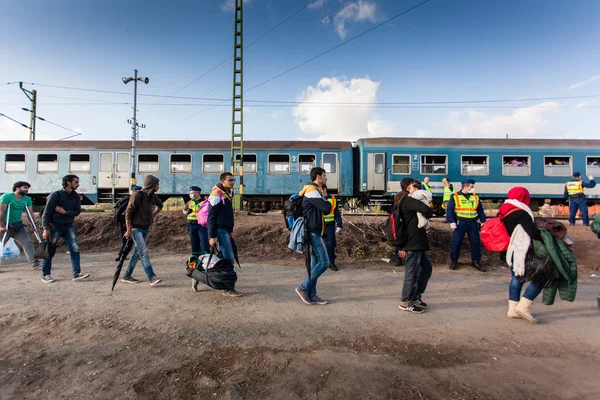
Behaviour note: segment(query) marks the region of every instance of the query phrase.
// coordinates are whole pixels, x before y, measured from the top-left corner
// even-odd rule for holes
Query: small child
[[[415,181],[412,186],[414,190],[410,194],[409,196],[414,199],[418,200],[422,202],[428,206],[431,206],[432,198],[432,193],[426,190],[422,189],[422,185],[420,181]],[[418,228],[429,228],[429,220],[422,215],[419,211],[417,214],[418,220]]]
[[[541,208],[539,212],[540,216],[543,217],[549,218],[553,218],[555,217],[555,213],[553,208],[551,205],[551,201],[550,199],[546,199],[544,204]]]

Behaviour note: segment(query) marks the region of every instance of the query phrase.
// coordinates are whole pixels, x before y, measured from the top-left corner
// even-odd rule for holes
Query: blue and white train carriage
[[[30,192],[37,204],[42,204],[49,193],[61,187],[61,177],[71,173],[80,176],[80,187],[78,191],[83,197],[84,204],[112,201],[127,193],[130,180],[130,142],[118,141],[0,141],[0,156],[3,172],[0,178],[0,192],[10,191],[15,181],[23,180],[33,184]],[[262,209],[281,204],[284,199],[297,192],[309,181],[309,171],[316,166],[324,167],[328,174],[328,186],[330,191],[344,197],[351,197],[353,193],[353,163],[352,144],[348,142],[264,141],[245,141],[244,146],[244,171],[245,199],[250,202],[260,202]],[[201,186],[203,193],[209,193],[213,185],[218,182],[220,173],[230,170],[231,160],[230,141],[141,141],[137,143],[136,164],[138,182],[142,182],[145,175],[152,174],[158,176],[161,181],[160,197],[186,196],[191,185]]]
[[[448,177],[458,191],[460,182],[467,177],[476,180],[475,190],[482,198],[503,199],[511,187],[518,185],[527,187],[532,195],[534,207],[546,198],[563,199],[565,182],[571,178],[573,172],[600,177],[600,140],[484,139],[437,139],[415,138],[369,138],[356,141],[356,157],[360,166],[356,186],[361,195],[371,198],[378,196],[389,197],[400,191],[400,181],[408,176],[421,180],[428,175],[437,204],[441,201],[443,190],[442,177]],[[600,185],[592,189],[586,189],[586,196],[590,199],[600,199]]]

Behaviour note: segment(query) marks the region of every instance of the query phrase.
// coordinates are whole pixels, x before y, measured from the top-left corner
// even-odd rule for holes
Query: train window
[[[447,174],[447,155],[421,155],[421,174]]]
[[[224,154],[203,154],[203,173],[222,173],[224,170]]]
[[[503,156],[502,159],[502,174],[506,176],[530,176],[530,156],[508,156]]]
[[[290,156],[287,154],[268,154],[268,170],[270,174],[290,174]]]
[[[54,174],[58,172],[58,154],[37,154],[37,172],[41,174]]]
[[[600,156],[589,156],[591,157],[586,157],[586,175],[600,176]]]
[[[300,154],[298,157],[298,172],[302,174],[306,174],[310,173],[311,169],[315,167],[316,167],[316,155],[313,154],[309,155],[304,154]]]
[[[483,156],[461,155],[461,171],[462,175],[478,175],[480,176],[489,175],[489,171],[488,156]]]
[[[138,173],[159,173],[159,154],[138,154]]]
[[[411,164],[411,155],[396,155],[396,154],[392,156],[392,174],[410,174],[412,165]]]
[[[245,174],[256,174],[257,170],[257,154],[244,154],[243,161],[243,170]],[[235,162],[235,174],[239,173],[239,164]],[[235,160],[240,160],[240,154],[235,154]]]
[[[570,156],[544,156],[544,176],[571,176],[572,173],[571,168],[572,164]]]
[[[174,174],[188,174],[192,172],[192,156],[189,154],[170,154],[170,172]]]
[[[334,174],[337,173],[337,154],[333,153],[325,153],[322,160],[323,162],[323,167],[326,172],[326,173],[330,173]]]
[[[85,174],[90,173],[91,169],[90,162],[90,154],[69,154],[69,167],[68,169],[70,173],[83,173]]]
[[[6,173],[22,173],[26,172],[26,159],[25,154],[5,154],[5,165],[4,169]]]

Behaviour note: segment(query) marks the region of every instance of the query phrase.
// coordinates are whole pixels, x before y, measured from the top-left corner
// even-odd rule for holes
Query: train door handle
[[[92,183],[94,185],[98,184],[97,183],[97,179],[96,176],[93,176]]]

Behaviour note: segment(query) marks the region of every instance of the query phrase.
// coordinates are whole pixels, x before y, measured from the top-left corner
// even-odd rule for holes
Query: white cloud
[[[545,114],[559,111],[560,105],[556,102],[545,102],[534,106],[515,109],[510,115],[492,115],[485,113],[472,110],[465,112],[450,112],[446,121],[442,124],[445,129],[446,136],[459,137],[487,137],[502,138],[509,134],[510,137],[533,137],[538,136],[540,130],[546,126],[547,122],[544,118]]]
[[[230,12],[234,12],[233,11],[235,7],[235,0],[221,0],[220,4],[220,8],[224,11]],[[250,3],[251,0],[243,0],[243,3]]]
[[[576,108],[583,108],[587,106],[587,103],[583,102],[581,103],[579,103],[573,106]]]
[[[345,38],[348,32],[346,25],[349,22],[363,22],[367,21],[374,22],[376,21],[375,13],[376,11],[376,7],[375,3],[364,0],[359,0],[358,2],[350,5],[334,17],[334,21],[335,29],[341,39]]]
[[[310,135],[311,139],[322,140],[354,140],[360,137],[379,136],[388,136],[393,135],[393,127],[389,122],[382,120],[374,114],[375,107],[371,104],[366,104],[358,106],[336,106],[324,104],[320,105],[314,103],[377,103],[377,93],[380,83],[372,81],[369,77],[348,80],[341,78],[332,78],[324,77],[318,83],[316,87],[309,86],[301,97],[302,104],[293,109],[293,114],[301,131]]]
[[[574,89],[582,87],[594,82],[600,79],[600,75],[595,75],[597,76],[593,76],[587,79],[576,83],[569,86],[569,89]]]
[[[312,9],[321,8],[324,4],[327,1],[325,0],[316,0],[315,2],[310,4],[308,7],[308,8]]]

